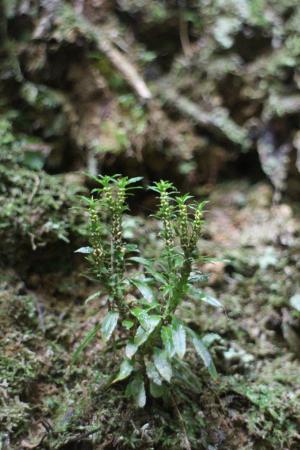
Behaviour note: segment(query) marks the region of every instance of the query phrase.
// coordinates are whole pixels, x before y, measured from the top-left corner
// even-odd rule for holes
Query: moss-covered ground
[[[172,394],[173,402],[149,401],[145,409],[137,410],[124,398],[122,385],[106,390],[105,380],[117,368],[117,359],[98,337],[75,365],[70,364],[72,354],[86,333],[104,314],[104,306],[98,298],[85,304],[84,300],[97,288],[81,275],[85,265],[79,256],[72,255],[83,232],[73,232],[74,218],[68,211],[63,215],[66,229],[70,231],[70,242],[61,247],[59,234],[37,250],[25,245],[20,257],[27,269],[23,270],[8,262],[1,268],[0,283],[0,369],[1,373],[0,448],[4,450],[33,448],[42,449],[206,449],[239,450],[300,449],[300,365],[299,358],[300,326],[299,313],[289,300],[299,292],[299,262],[300,230],[299,211],[285,203],[273,206],[270,187],[264,184],[252,185],[240,182],[217,186],[210,195],[211,204],[206,230],[198,248],[203,252],[226,260],[204,266],[204,270],[211,273],[209,284],[206,289],[223,302],[224,310],[217,310],[196,302],[182,306],[181,314],[194,328],[210,335],[212,353],[219,372],[218,382],[212,382],[199,362],[189,353],[190,374],[182,380],[176,378]],[[126,232],[129,239],[141,239],[146,251],[156,252],[152,221],[137,217],[126,220]],[[26,234],[23,230],[12,248],[16,253]],[[131,234],[134,223],[138,230],[137,235]]]

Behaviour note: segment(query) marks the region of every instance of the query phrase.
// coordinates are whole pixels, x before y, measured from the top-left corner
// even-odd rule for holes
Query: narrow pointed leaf
[[[131,359],[134,355],[138,349],[138,346],[133,343],[134,342],[130,342],[132,341],[128,342],[125,348],[125,354],[127,358]]]
[[[153,294],[152,290],[148,284],[145,280],[133,279],[131,279],[130,282],[139,290],[142,295],[147,301],[149,303],[151,303],[153,299]]]
[[[132,313],[139,321],[141,325],[145,330],[150,332],[154,330],[154,329],[158,324],[160,320],[160,317],[156,315],[149,315],[146,310],[145,310],[141,308],[133,308]]]
[[[139,326],[137,330],[136,334],[134,338],[134,344],[138,347],[145,343],[147,339],[150,334],[150,332],[145,330],[142,326]]]
[[[139,347],[145,343],[150,335],[158,325],[160,321],[160,317],[156,315],[148,315],[146,311],[145,311],[140,308],[135,308],[133,314],[137,317],[141,324],[137,329],[136,333],[133,340],[129,341],[125,349],[125,353],[127,358],[131,359],[137,351]]]
[[[137,263],[141,265],[146,267],[151,265],[152,264],[150,260],[148,260],[145,258],[137,256],[133,256],[135,257],[131,257],[130,256],[129,261],[132,261]]]
[[[185,328],[182,324],[175,321],[173,324],[172,328],[172,332],[173,340],[175,351],[180,359],[184,357],[186,350],[186,332]]]
[[[82,247],[76,250],[75,253],[87,254],[91,254],[93,252],[93,248],[89,246],[85,247]]]
[[[101,291],[97,291],[86,298],[85,303],[86,304],[96,298],[101,295]]]
[[[191,286],[190,287],[189,292],[193,299],[194,298],[195,300],[199,300],[204,302],[214,307],[219,308],[223,308],[223,306],[220,302],[220,301],[211,296],[212,295],[207,294],[200,289],[195,288],[197,287]]]
[[[211,296],[212,295],[205,294],[201,300],[210,305],[217,308],[223,308],[223,306],[220,302],[220,301]]]
[[[160,386],[162,384],[162,380],[160,375],[155,366],[153,362],[149,360],[145,360],[146,370],[147,375],[149,379],[153,381],[155,384]]]
[[[196,351],[204,363],[204,364],[208,370],[213,379],[217,379],[217,372],[215,367],[211,356],[209,351],[207,349],[201,340],[201,339],[196,336],[193,336],[192,341]]]
[[[148,319],[147,320],[147,331],[149,331],[151,333],[157,327],[160,322],[161,318],[159,315],[149,315]]]
[[[107,341],[109,340],[117,324],[119,316],[119,312],[108,312],[103,321],[101,326],[101,330],[104,340]]]
[[[92,341],[96,336],[99,329],[100,329],[100,325],[98,322],[88,333],[78,347],[74,353],[72,357],[72,361],[73,363],[76,362],[79,356],[82,352]]]
[[[172,368],[170,363],[168,360],[166,352],[160,349],[155,349],[153,360],[156,368],[161,376],[168,382],[170,382],[172,375]]]
[[[127,386],[126,391],[126,395],[132,398],[133,398],[134,402],[137,407],[142,408],[145,406],[146,402],[146,395],[144,382],[142,378],[140,376],[136,376]]]
[[[154,270],[153,270],[151,265],[147,266],[145,266],[148,273],[157,281],[164,285],[168,282],[167,281],[163,275],[161,273]]]
[[[161,330],[161,336],[162,340],[165,350],[169,357],[173,357],[175,353],[175,349],[173,339],[173,335],[172,330],[171,328],[167,326],[163,326]]]
[[[123,380],[129,377],[133,370],[133,366],[131,362],[127,359],[125,359],[121,364],[118,375],[117,376],[113,381],[113,383]]]
[[[146,330],[141,326],[138,327],[136,334],[134,338],[134,344],[138,346],[138,347],[143,344],[154,330],[159,323],[160,319],[159,317],[155,316],[148,316],[150,317],[148,330]]]
[[[139,347],[145,343],[150,335],[154,330],[158,324],[160,320],[160,318],[156,316],[149,316],[148,330],[144,330],[146,329],[140,325],[137,330],[135,335],[133,341],[129,341],[125,349],[125,353],[128,358],[131,359],[137,351]]]
[[[138,176],[140,177],[133,177],[129,179],[128,179],[127,183],[128,185],[131,184],[138,182],[144,179],[142,178],[144,177]]]
[[[146,402],[146,395],[144,383],[142,380],[138,385],[137,388],[137,390],[135,398],[134,398],[136,406],[142,408],[145,406]]]
[[[149,316],[146,310],[145,310],[141,308],[134,308],[131,312],[138,320],[142,327],[147,331],[149,328],[149,321],[148,323]]]

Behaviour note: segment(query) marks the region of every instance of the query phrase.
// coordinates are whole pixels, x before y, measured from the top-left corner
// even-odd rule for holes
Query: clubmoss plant
[[[118,371],[112,378],[111,383],[127,380],[126,394],[134,399],[137,406],[142,407],[146,404],[146,391],[154,397],[164,396],[168,391],[167,386],[172,380],[173,368],[185,355],[188,341],[192,344],[212,377],[216,378],[216,370],[209,352],[201,338],[178,317],[178,307],[186,300],[193,297],[217,307],[221,306],[218,301],[206,295],[197,285],[206,280],[206,276],[197,270],[197,266],[208,258],[198,256],[197,243],[202,232],[205,201],[198,203],[189,195],[179,195],[173,185],[167,181],[159,181],[149,188],[157,194],[159,204],[156,217],[161,223],[160,237],[164,240],[164,249],[156,260],[142,257],[137,246],[125,242],[123,235],[123,215],[128,210],[127,199],[140,179],[117,176],[102,176],[95,178],[99,186],[92,192],[93,198],[85,198],[90,217],[89,246],[80,248],[76,251],[86,254],[94,277],[100,284],[102,290],[93,294],[93,298],[101,294],[106,294],[108,311],[101,324],[97,324],[80,345],[74,354],[75,359],[96,335],[100,328],[105,342],[113,337],[115,343],[119,341],[123,358]]]

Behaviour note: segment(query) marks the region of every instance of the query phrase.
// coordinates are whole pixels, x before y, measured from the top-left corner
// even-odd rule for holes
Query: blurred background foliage
[[[121,171],[130,175],[138,173],[149,179],[170,178],[183,187],[195,192],[200,184],[209,185],[228,177],[269,178],[278,194],[285,192],[296,198],[300,191],[299,74],[300,42],[299,32],[300,6],[296,0],[271,1],[265,0],[171,0],[165,1],[121,0],[1,0],[1,36],[0,105],[1,121],[9,122],[14,134],[22,136],[24,152],[30,152],[33,169],[44,168],[50,175],[84,169],[93,173]],[[32,140],[40,142],[33,145]]]

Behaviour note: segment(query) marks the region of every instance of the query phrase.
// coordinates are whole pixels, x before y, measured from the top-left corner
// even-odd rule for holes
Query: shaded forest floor
[[[183,382],[175,379],[174,402],[169,404],[153,401],[143,410],[135,410],[122,395],[122,386],[104,390],[105,381],[118,364],[110,350],[103,346],[100,337],[90,346],[76,366],[70,364],[72,353],[86,333],[104,314],[104,305],[96,298],[85,305],[84,301],[96,288],[81,275],[84,268],[79,256],[73,257],[64,265],[49,253],[48,270],[41,270],[41,262],[36,260],[25,273],[5,267],[0,273],[0,369],[4,376],[1,381],[0,446],[3,450],[28,448],[49,449],[177,449],[181,448],[234,450],[267,449],[300,449],[300,380],[299,375],[300,315],[290,302],[297,304],[299,281],[300,213],[287,204],[272,205],[272,191],[267,184],[248,185],[245,181],[216,186],[210,197],[210,209],[206,230],[200,244],[200,251],[227,261],[206,265],[203,269],[211,274],[207,290],[223,302],[224,310],[216,310],[202,303],[184,304],[181,314],[194,328],[210,334],[211,348],[219,374],[218,383],[210,381],[203,367],[189,354],[192,371],[189,378]],[[138,238],[147,251],[155,251],[154,224],[140,217],[126,219],[127,238],[132,239],[132,225],[138,226]],[[39,251],[47,259],[47,247]]]

